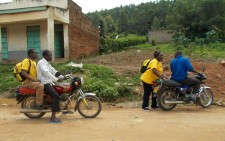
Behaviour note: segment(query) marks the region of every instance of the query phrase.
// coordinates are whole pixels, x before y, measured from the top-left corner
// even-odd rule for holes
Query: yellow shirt
[[[149,68],[142,74],[140,79],[146,83],[150,84],[154,84],[152,83],[157,79],[159,78],[153,73],[152,69],[156,68],[155,69],[161,74],[163,73],[163,70],[162,63],[157,60],[158,59],[154,59],[151,61],[150,62],[147,68]]]
[[[36,79],[37,77],[37,69],[36,62],[32,60],[31,61],[30,59],[28,60],[27,58],[23,60],[22,63],[22,68],[20,69],[28,71],[30,65],[30,69],[29,75],[33,78]],[[30,60],[31,63],[31,65],[29,62],[29,60]],[[26,79],[24,82],[27,81]]]

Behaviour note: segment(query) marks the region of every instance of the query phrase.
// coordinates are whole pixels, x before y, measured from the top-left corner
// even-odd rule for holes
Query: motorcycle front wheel
[[[28,97],[24,98],[21,104],[21,109],[28,109],[26,110],[32,109],[33,106],[34,108],[35,101],[35,97],[33,96],[26,96]],[[24,115],[31,119],[36,119],[40,118],[45,115],[45,112],[41,112],[43,113],[24,113]]]
[[[210,106],[213,102],[214,97],[213,96],[213,92],[208,88],[207,88],[200,93],[198,99],[197,97],[197,101],[201,107],[206,108]]]
[[[163,88],[164,89],[160,89],[157,94],[157,103],[160,108],[161,109],[165,111],[169,111],[175,108],[176,106],[176,104],[166,104],[165,101],[170,101],[177,98],[176,97],[175,93],[169,89]]]
[[[102,106],[100,101],[98,97],[90,95],[86,96],[85,95],[85,99],[82,99],[82,98],[78,100],[77,105],[78,113],[79,111],[80,115],[86,118],[94,118],[99,115],[100,111],[101,113]]]

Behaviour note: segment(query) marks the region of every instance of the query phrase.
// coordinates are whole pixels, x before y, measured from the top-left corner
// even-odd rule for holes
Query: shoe
[[[33,108],[33,109],[38,110],[44,110],[43,105],[41,105],[35,104]]]
[[[152,109],[156,109],[159,108],[157,105],[155,106],[151,106]]]
[[[189,101],[193,101],[195,104],[196,100],[196,94],[190,94],[189,99]]]
[[[149,107],[141,108],[145,111],[149,111],[150,110]]]
[[[49,123],[59,124],[57,123],[62,123],[62,121],[60,119],[56,118],[52,119],[51,120],[50,118]]]

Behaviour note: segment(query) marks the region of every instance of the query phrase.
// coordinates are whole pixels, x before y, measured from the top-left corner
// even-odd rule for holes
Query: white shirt
[[[51,65],[48,61],[43,58],[43,60],[42,58],[39,62],[38,60],[37,67],[37,76],[38,80],[40,80],[43,84],[47,84],[48,83],[53,84],[54,81],[55,83],[58,79],[55,76],[56,72],[57,72]]]

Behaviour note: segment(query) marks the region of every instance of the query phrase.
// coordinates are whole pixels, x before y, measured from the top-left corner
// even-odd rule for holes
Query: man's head
[[[158,61],[162,61],[163,59],[163,54],[161,52],[157,51],[155,51],[154,54],[154,59],[155,57]]]
[[[30,58],[31,60],[35,60],[39,57],[38,56],[36,49],[29,49],[28,52],[28,58]]]
[[[44,50],[42,54],[43,58],[45,58],[45,60],[50,61],[52,61],[52,53],[48,50]]]
[[[175,58],[179,56],[182,56],[182,52],[181,51],[177,51],[174,56],[175,56]]]

